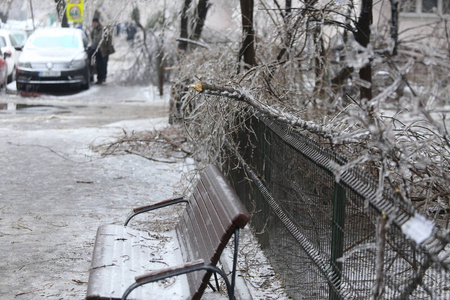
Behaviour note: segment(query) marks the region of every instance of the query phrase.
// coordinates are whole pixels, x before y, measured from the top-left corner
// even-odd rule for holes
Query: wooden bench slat
[[[207,193],[204,185],[206,181],[202,180],[198,185],[198,189],[200,193],[205,194],[208,199],[202,199],[201,205],[200,207],[205,215],[209,215],[211,219],[207,221],[212,222],[212,231],[211,236],[214,235],[215,239],[222,237],[222,233],[226,231],[227,227],[231,224],[231,221],[226,219],[223,213],[216,209],[216,205],[215,204],[219,202],[216,197],[216,195],[211,193]]]
[[[212,178],[206,178],[203,182],[205,189],[209,191],[210,196],[213,200],[214,208],[220,216],[220,220],[226,224],[234,223],[234,218],[238,217],[239,210],[232,201],[225,206],[223,202],[219,199],[223,199],[223,197],[238,198],[233,190],[229,189],[224,190],[224,185],[229,185],[218,177],[214,177]],[[217,186],[221,186],[220,190]]]
[[[196,218],[193,220],[196,224],[199,231],[194,233],[198,239],[201,239],[204,246],[203,250],[205,251],[201,254],[202,258],[207,259],[207,263],[211,263],[211,253],[215,253],[215,245],[220,241],[218,237],[216,232],[213,227],[218,224],[212,224],[211,216],[204,206],[203,201],[205,201],[201,195],[197,195],[193,204],[192,207]]]
[[[204,243],[196,233],[198,233],[200,229],[195,221],[195,217],[193,210],[192,211],[193,202],[191,202],[188,207],[185,211],[184,215],[184,219],[186,224],[182,231],[184,234],[183,239],[189,247],[190,253],[189,252],[190,260],[203,259],[207,263],[209,263],[209,258],[204,258],[206,250]],[[188,280],[191,283],[197,282],[197,283],[201,282],[206,272],[201,273],[197,272],[195,273],[187,274]],[[197,293],[197,287],[190,292]],[[182,256],[189,257],[185,252]],[[194,288],[193,283],[190,287]]]
[[[210,256],[211,263],[216,264],[219,259],[224,247],[232,234],[233,234],[235,227],[232,223],[230,219],[226,219],[224,216],[224,212],[217,209],[220,204],[217,204],[218,200],[213,198],[217,195],[210,193],[207,194],[208,200],[203,199],[199,206],[203,214],[210,216],[210,220],[207,220],[212,223],[212,229],[210,229],[208,234],[209,241],[211,246],[210,253],[215,253],[211,258]],[[199,183],[199,190],[204,189],[204,187]],[[206,195],[206,189],[200,192]]]
[[[222,174],[217,168],[208,168],[205,172],[206,181],[209,182],[209,186],[206,187],[215,192],[217,196],[217,204],[221,205],[221,209],[225,212],[228,217],[230,217],[234,224],[238,225],[242,230],[249,221],[250,217],[247,211],[243,205],[240,201],[239,198],[235,192],[231,187]],[[227,201],[225,207],[223,202],[219,199],[229,199],[232,201]]]
[[[196,201],[191,201],[189,209],[185,212],[189,215],[189,219],[191,223],[192,228],[193,229],[187,232],[188,236],[187,237],[191,242],[195,241],[195,246],[196,244],[195,250],[193,254],[195,259],[200,258],[204,259],[209,250],[208,245],[204,242],[206,242],[203,235],[207,233],[203,231],[204,228],[198,222],[198,218],[201,218],[201,215],[199,214],[197,205]],[[209,263],[209,259],[207,256],[205,262]]]

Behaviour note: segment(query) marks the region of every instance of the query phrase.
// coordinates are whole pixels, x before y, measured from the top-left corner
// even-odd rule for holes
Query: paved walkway
[[[148,160],[137,155],[103,156],[92,150],[92,146],[108,144],[122,136],[123,132],[146,131],[167,126],[167,107],[167,103],[153,103],[148,107],[138,107],[139,113],[129,113],[130,120],[121,120],[122,114],[127,108],[123,101],[113,105],[117,110],[108,115],[97,105],[92,109],[80,105],[75,113],[46,113],[8,117],[0,116],[0,299],[84,299],[86,293],[89,267],[97,228],[102,224],[111,223],[122,224],[131,207],[144,205],[182,194],[187,184],[185,176],[193,165],[184,160],[174,163],[164,163]],[[247,271],[238,278],[237,295],[242,299],[286,299],[276,276],[271,269],[248,227],[241,235],[241,248],[239,269]],[[166,210],[157,217],[161,230],[173,224],[175,211]],[[223,299],[216,293],[208,293],[204,299],[209,300]],[[62,99],[67,102],[72,103],[72,99]],[[139,227],[139,220],[134,221]]]
[[[101,157],[89,149],[94,142],[98,144],[119,136],[124,125],[134,129],[152,128],[148,124],[161,122],[161,119],[124,122],[117,126],[113,125],[81,128],[28,130],[14,129],[21,126],[0,126],[0,299],[35,299],[39,298],[62,299],[84,299],[96,229],[99,225],[107,223],[122,223],[130,208],[171,197],[180,192],[178,182],[183,172],[184,163],[167,164],[150,161],[134,155]]]

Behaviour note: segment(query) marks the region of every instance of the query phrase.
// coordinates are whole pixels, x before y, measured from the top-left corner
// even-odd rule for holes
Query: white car
[[[79,29],[71,28],[53,28],[41,28],[36,30],[28,39],[24,47],[16,68],[17,73],[16,84],[18,91],[24,91],[41,86],[70,85],[78,86],[84,89],[90,89],[91,73],[90,55],[88,55],[88,40],[83,31]]]
[[[8,83],[14,81],[16,76],[16,65],[22,51],[19,51],[15,48],[20,46],[14,37],[9,31],[5,30],[0,30],[0,46],[2,53],[6,53],[10,55],[6,60],[8,67]]]

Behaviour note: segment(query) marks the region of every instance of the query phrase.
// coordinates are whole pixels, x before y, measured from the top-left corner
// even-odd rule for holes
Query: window
[[[435,0],[422,0],[422,12],[427,13],[431,13],[433,12],[433,8],[437,8],[438,7],[437,2],[439,1]]]
[[[450,1],[446,0],[443,0],[443,9],[442,9],[444,14],[450,14]]]
[[[11,44],[13,47],[17,47],[18,45],[18,44],[14,36],[13,35],[9,35],[9,38],[11,42]]]
[[[78,48],[79,46],[79,39],[72,35],[65,35],[55,36],[49,35],[47,36],[39,36],[35,37],[32,43],[33,46],[37,48],[49,49],[54,48]]]
[[[449,0],[401,0],[400,5],[400,11],[404,13],[428,14],[433,14],[436,9],[438,13],[445,14],[450,14],[450,5]]]

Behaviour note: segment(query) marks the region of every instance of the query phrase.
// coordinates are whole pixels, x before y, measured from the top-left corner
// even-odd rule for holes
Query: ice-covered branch
[[[202,47],[206,49],[210,49],[209,45],[206,44],[195,40],[184,38],[178,38],[175,40],[187,43],[195,44],[194,45]]]
[[[272,119],[278,120],[291,126],[306,130],[321,137],[329,139],[331,141],[336,138],[339,134],[322,125],[318,125],[311,121],[306,121],[296,116],[286,112],[284,112],[272,106],[263,103],[257,100],[247,91],[241,88],[240,89],[224,86],[212,84],[201,81],[191,86],[191,87],[199,93],[201,93],[229,98],[244,102],[251,106],[259,112]]]

